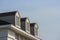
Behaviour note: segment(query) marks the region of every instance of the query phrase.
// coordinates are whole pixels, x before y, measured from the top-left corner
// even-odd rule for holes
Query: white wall
[[[8,40],[13,40],[14,39],[15,40],[15,35],[14,31],[13,31],[9,29],[8,32]]]

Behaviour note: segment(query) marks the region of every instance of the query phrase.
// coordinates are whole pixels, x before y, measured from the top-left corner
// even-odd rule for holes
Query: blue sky
[[[31,21],[31,22],[35,22],[38,23],[39,27],[39,36],[44,40],[60,40],[60,0],[0,0],[0,12],[11,11],[18,10],[19,11],[21,16],[24,17],[29,17]]]

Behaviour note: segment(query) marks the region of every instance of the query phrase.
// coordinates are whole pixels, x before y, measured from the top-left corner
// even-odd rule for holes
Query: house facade
[[[30,23],[29,17],[28,19],[27,17],[21,18],[21,17],[18,11],[10,11],[12,12],[8,12],[0,13],[0,40],[38,40],[38,25],[35,23]]]

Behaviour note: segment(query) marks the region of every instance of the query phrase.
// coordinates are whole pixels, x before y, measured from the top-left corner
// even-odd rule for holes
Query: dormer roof
[[[30,26],[35,26],[36,23],[30,23]]]
[[[30,27],[33,27],[38,28],[38,24],[36,23],[30,23]],[[36,25],[37,25],[37,26],[36,27]]]
[[[21,21],[27,21],[25,20],[29,18],[26,17],[22,18],[21,17]]]

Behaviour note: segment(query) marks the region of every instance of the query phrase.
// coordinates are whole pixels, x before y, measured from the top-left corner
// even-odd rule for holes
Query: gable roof
[[[12,12],[8,12],[0,13],[0,17],[6,16],[15,15],[15,13],[18,11],[10,11]]]

